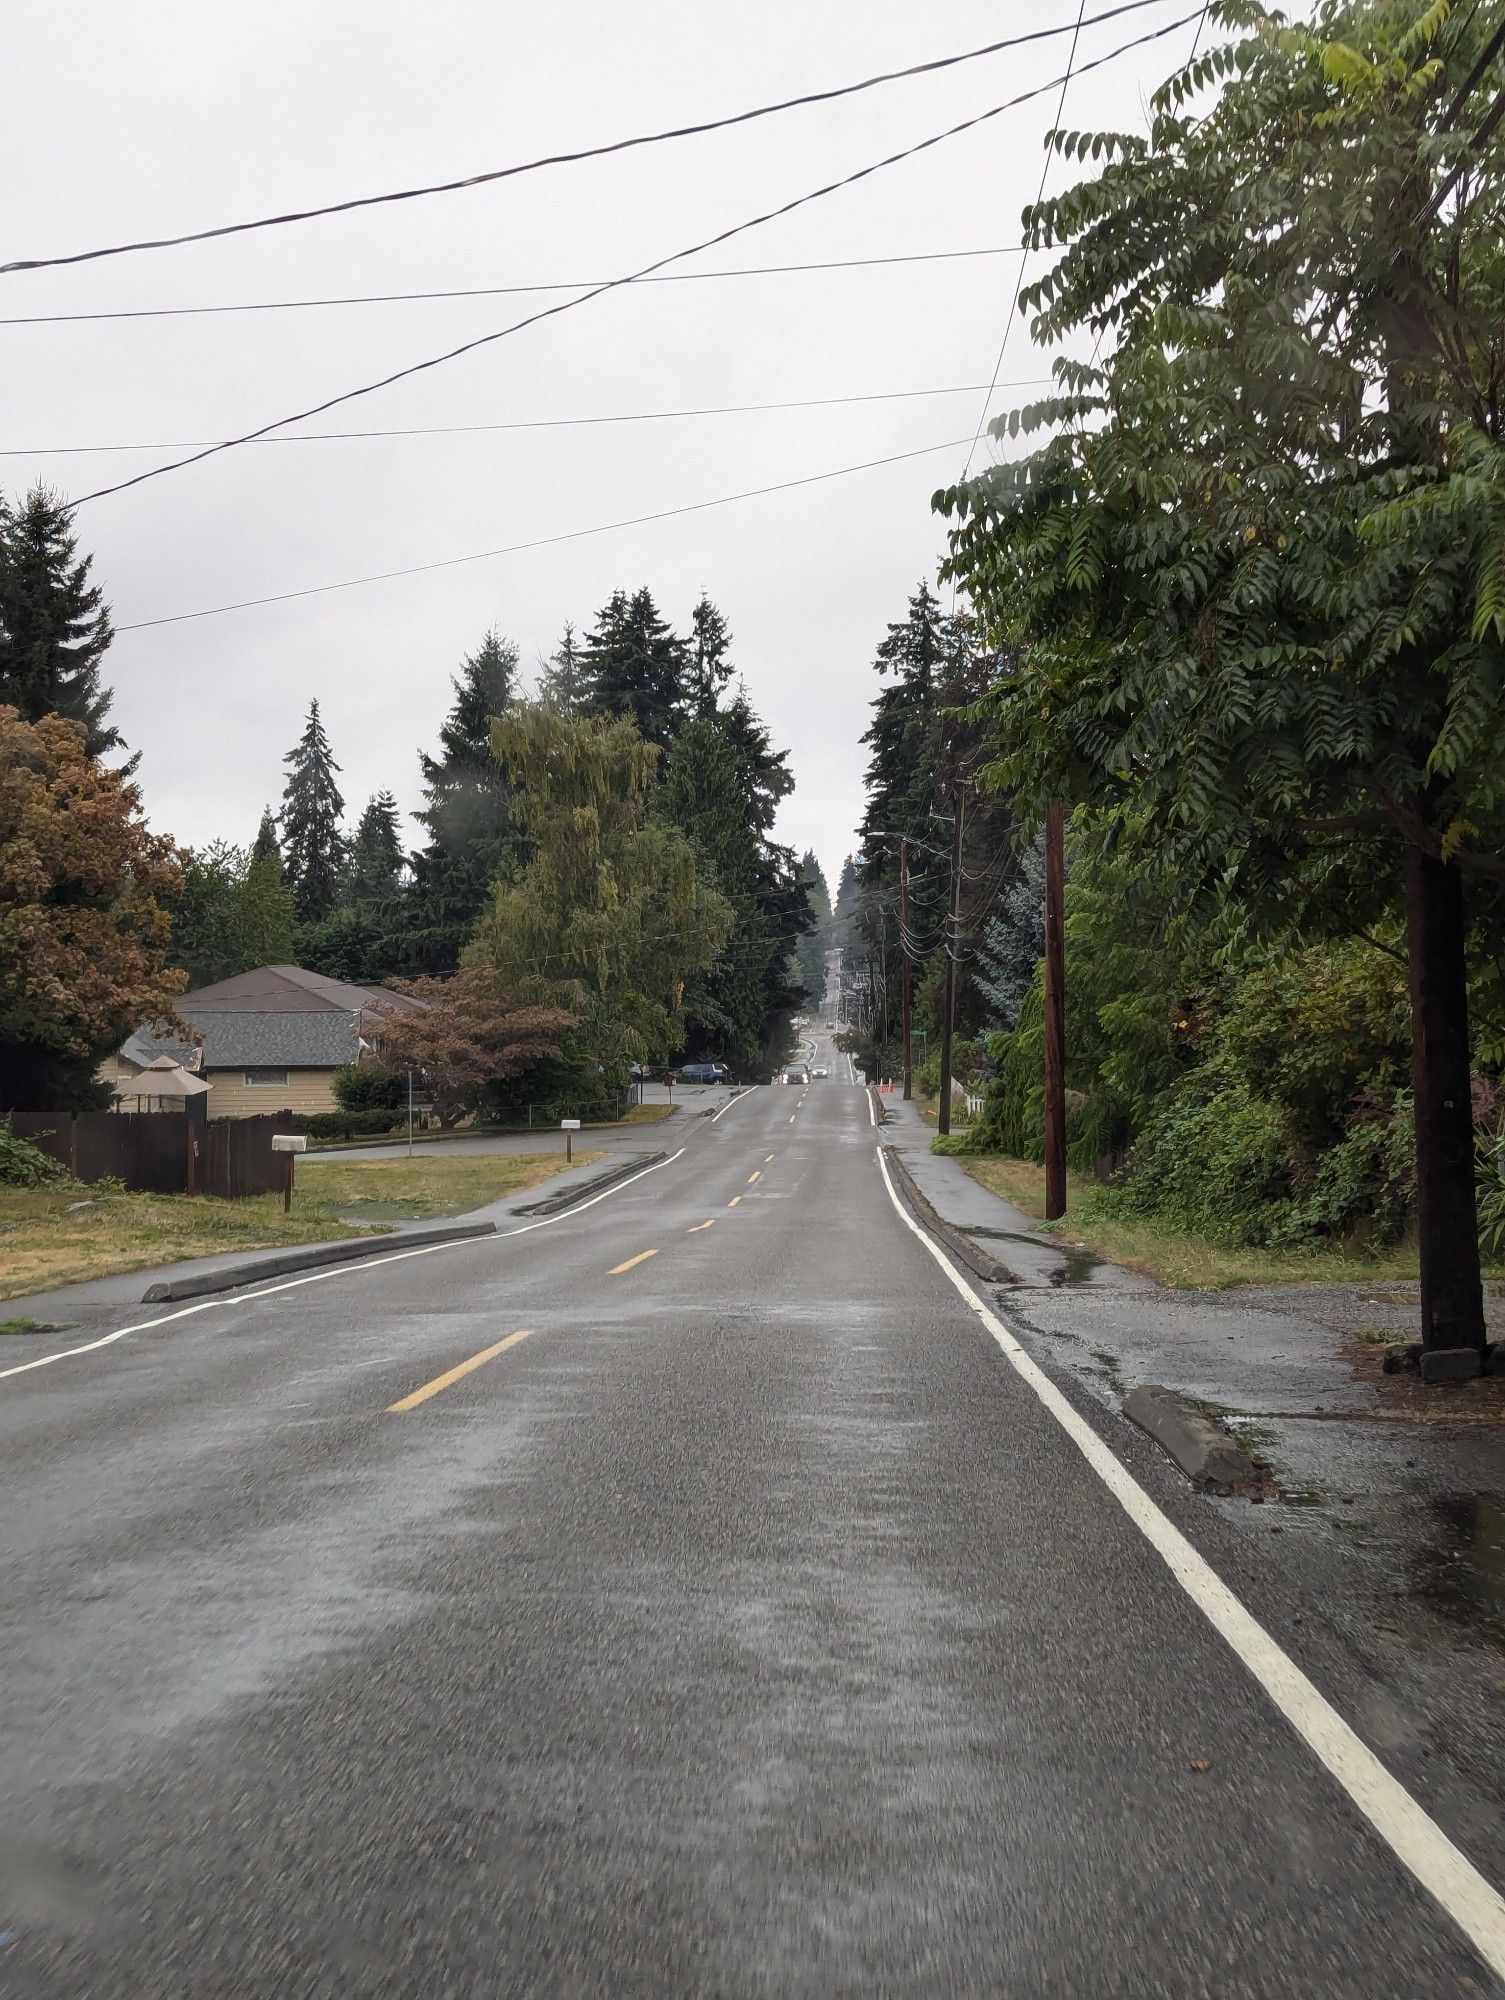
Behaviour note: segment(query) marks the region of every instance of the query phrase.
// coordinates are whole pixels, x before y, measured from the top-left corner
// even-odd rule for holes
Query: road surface
[[[1074,1405],[1012,1354],[890,1198],[866,1096],[832,1059],[829,1081],[752,1091],[694,1127],[671,1162],[550,1226],[310,1279],[181,1313],[125,1316],[46,1348],[56,1364],[0,1375],[0,1992],[24,1995],[585,1994],[1422,1995],[1496,1991],[1495,1916],[1466,1802],[1401,1757],[1394,1787],[1361,1798],[1368,1751],[1343,1735],[1357,1691],[1328,1662],[1282,1714],[1268,1688],[1301,1634],[1266,1652],[1242,1548],[1146,1447],[1072,1436]],[[1210,1568],[1173,1575],[1178,1528]],[[32,1341],[0,1351],[0,1369],[40,1356]]]

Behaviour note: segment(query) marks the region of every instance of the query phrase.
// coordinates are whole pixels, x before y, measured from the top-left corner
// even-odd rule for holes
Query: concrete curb
[[[1015,1274],[979,1247],[974,1240],[943,1218],[919,1188],[913,1175],[894,1146],[886,1144],[883,1155],[899,1180],[902,1193],[921,1221],[978,1277],[988,1284],[1009,1286],[1018,1283]]]
[[[1227,1493],[1258,1482],[1257,1470],[1235,1444],[1190,1398],[1161,1385],[1142,1385],[1131,1392],[1122,1405],[1127,1416],[1157,1442],[1194,1484]]]
[[[189,1277],[151,1284],[142,1296],[142,1303],[179,1301],[231,1290],[305,1270],[359,1260],[430,1245],[460,1241],[497,1234],[495,1222],[389,1233],[378,1236],[316,1245],[279,1256],[230,1266]]]
[[[509,1211],[512,1216],[547,1216],[559,1213],[635,1174],[667,1159],[670,1155],[666,1149],[652,1154],[636,1154],[584,1182]]]

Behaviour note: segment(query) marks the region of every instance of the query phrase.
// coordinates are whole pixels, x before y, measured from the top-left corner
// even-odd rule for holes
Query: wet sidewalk
[[[1202,1404],[1272,1476],[1262,1498],[1209,1499],[1207,1503],[1260,1537],[1283,1533],[1282,1561],[1332,1560],[1354,1617],[1416,1640],[1419,1625],[1440,1644],[1482,1649],[1492,1689],[1505,1681],[1505,1379],[1426,1387],[1412,1375],[1385,1375],[1380,1368],[1386,1341],[1416,1336],[1419,1308],[1415,1283],[1254,1286],[1215,1292],[1174,1290],[1050,1238],[1035,1222],[973,1180],[962,1161],[930,1154],[931,1131],[912,1107],[893,1097],[882,1133],[939,1215],[1007,1269],[991,1296],[1030,1345],[1116,1413],[1140,1385],[1163,1385]],[[1505,1287],[1486,1287],[1494,1337],[1505,1337]]]

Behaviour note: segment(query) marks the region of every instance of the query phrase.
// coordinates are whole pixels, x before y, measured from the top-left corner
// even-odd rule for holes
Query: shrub
[[[351,1111],[342,1110],[313,1114],[295,1114],[291,1122],[295,1130],[311,1137],[325,1140],[385,1135],[406,1125],[405,1113],[400,1116],[391,1110],[372,1109]]]
[[[0,1119],[0,1185],[31,1188],[66,1181],[69,1177],[65,1168],[35,1145],[14,1133],[8,1119]]]
[[[1156,1218],[1182,1229],[1235,1245],[1265,1245],[1300,1235],[1294,1206],[1303,1165],[1281,1109],[1251,1094],[1243,1082],[1209,1066],[1178,1086],[1150,1121],[1133,1150],[1126,1171],[1111,1195],[1113,1204],[1130,1213]]]
[[[407,1099],[407,1073],[403,1068],[377,1062],[347,1064],[336,1070],[333,1080],[334,1094],[342,1112],[382,1111],[394,1113],[405,1110]]]

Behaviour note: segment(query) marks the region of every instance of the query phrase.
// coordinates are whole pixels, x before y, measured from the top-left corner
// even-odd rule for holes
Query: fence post
[[[78,1115],[69,1113],[69,1171],[71,1179],[78,1180]]]

